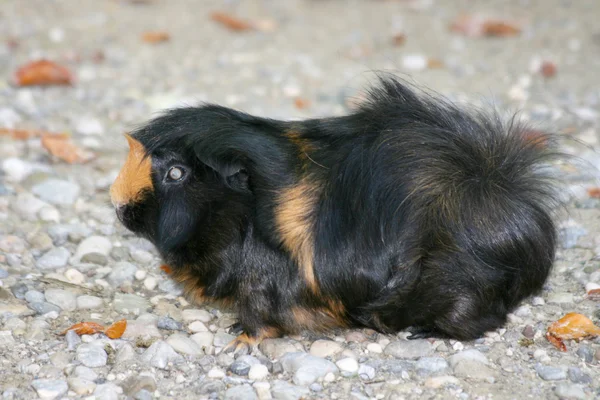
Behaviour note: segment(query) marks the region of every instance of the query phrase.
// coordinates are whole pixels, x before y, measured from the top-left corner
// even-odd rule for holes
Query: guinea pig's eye
[[[185,174],[185,170],[183,168],[179,167],[172,167],[168,170],[167,174],[166,179],[169,182],[174,182],[179,181],[183,178]]]

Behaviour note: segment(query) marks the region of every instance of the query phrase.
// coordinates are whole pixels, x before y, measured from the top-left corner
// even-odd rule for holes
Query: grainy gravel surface
[[[600,3],[596,0],[498,0],[488,1],[394,0],[184,1],[0,0],[0,128],[36,129],[70,133],[75,143],[98,156],[86,165],[70,165],[49,157],[37,138],[21,141],[0,135],[0,392],[4,399],[64,398],[115,399],[446,399],[591,399],[600,397],[599,340],[567,341],[567,352],[560,352],[543,338],[548,325],[570,311],[582,313],[598,324],[600,307],[585,292],[600,283],[600,201],[587,191],[599,185],[598,129],[600,108]],[[326,336],[303,335],[264,341],[253,354],[235,358],[220,352],[232,337],[225,331],[236,316],[208,306],[190,304],[159,269],[160,262],[152,245],[127,233],[116,220],[106,193],[126,153],[124,133],[165,107],[208,100],[257,114],[288,119],[347,113],[367,81],[373,81],[372,69],[395,71],[456,100],[517,110],[536,126],[565,134],[564,149],[582,159],[572,165],[558,165],[571,201],[561,217],[561,246],[553,274],[540,296],[525,301],[510,317],[507,326],[473,342],[434,340],[406,341],[404,332],[392,337],[366,330],[338,331]],[[77,78],[71,87],[15,88],[11,78],[18,67],[41,57],[66,65]],[[461,13],[481,13],[517,21],[524,26],[520,36],[504,38],[469,38],[449,31],[448,25]],[[60,331],[81,320],[107,324],[125,318],[129,322],[123,338],[111,340],[102,334],[59,336]],[[210,13],[219,10],[256,22],[260,30],[233,33],[210,20]],[[155,45],[143,42],[140,36],[147,31],[167,31],[172,39]],[[556,64],[556,76],[544,77],[538,71],[543,60]]]

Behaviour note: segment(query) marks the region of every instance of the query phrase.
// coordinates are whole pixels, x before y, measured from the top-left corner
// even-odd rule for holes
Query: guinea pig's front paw
[[[277,337],[281,335],[277,329],[268,327],[268,328],[261,328],[258,335],[251,335],[245,332],[238,335],[237,337],[224,347],[223,352],[226,353],[232,353],[236,355],[243,355],[250,354],[254,348],[260,344],[263,339]],[[240,323],[235,323],[230,327],[230,331],[243,332],[244,329]]]

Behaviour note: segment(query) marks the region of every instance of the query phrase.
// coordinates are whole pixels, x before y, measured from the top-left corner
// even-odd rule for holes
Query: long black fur
[[[342,117],[286,122],[260,118],[215,105],[173,109],[133,133],[152,156],[154,191],[146,193],[143,202],[130,205],[122,220],[126,226],[153,241],[174,272],[185,271],[187,281],[193,280],[205,297],[230,301],[238,311],[241,327],[250,336],[259,336],[265,327],[283,334],[303,327],[293,309],[309,310],[302,319],[309,328],[319,328],[319,311],[337,303],[338,322],[392,332],[412,327],[421,332],[414,337],[433,336],[472,339],[503,325],[507,315],[521,300],[541,290],[553,263],[556,241],[553,211],[555,204],[554,187],[545,167],[552,153],[549,136],[531,135],[513,119],[504,122],[496,113],[464,110],[443,99],[430,96],[389,77],[369,91],[368,101],[352,114]],[[310,213],[317,293],[309,289],[297,262],[283,245],[276,217],[279,194],[308,177],[318,190],[318,199]],[[171,165],[183,166],[188,173],[180,183],[167,183],[163,178]],[[316,327],[304,321],[314,312]]]

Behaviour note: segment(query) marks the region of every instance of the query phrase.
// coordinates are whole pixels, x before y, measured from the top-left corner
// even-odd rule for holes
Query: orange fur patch
[[[317,282],[314,271],[313,258],[314,260],[313,215],[319,196],[320,188],[306,179],[303,179],[300,183],[290,188],[283,190],[279,198],[279,204],[276,209],[276,224],[284,246],[292,255],[297,262],[308,285],[315,293],[318,291]]]
[[[183,285],[184,295],[191,301],[197,304],[214,304],[224,308],[232,309],[236,301],[232,298],[216,298],[205,295],[205,288],[203,283],[200,278],[190,270],[190,267],[184,267],[171,270],[170,278]]]
[[[273,327],[265,327],[260,330],[257,336],[250,336],[244,332],[238,336],[227,345],[226,345],[223,352],[232,352],[236,353],[241,350],[245,348],[249,350],[253,348],[262,342],[262,340],[269,338],[275,338],[281,336],[279,330]]]
[[[151,177],[152,169],[151,157],[144,158],[145,154],[145,150],[142,144],[127,134],[126,136],[129,146],[129,153],[127,158],[116,179],[110,189],[111,202],[116,205],[122,205],[134,202],[139,201],[143,191],[153,189],[153,185]]]
[[[292,315],[299,329],[307,329],[315,331],[326,331],[333,328],[348,326],[345,315],[346,315],[346,310],[342,303],[338,300],[327,299],[327,305],[313,309],[312,308],[296,307],[292,307]]]

